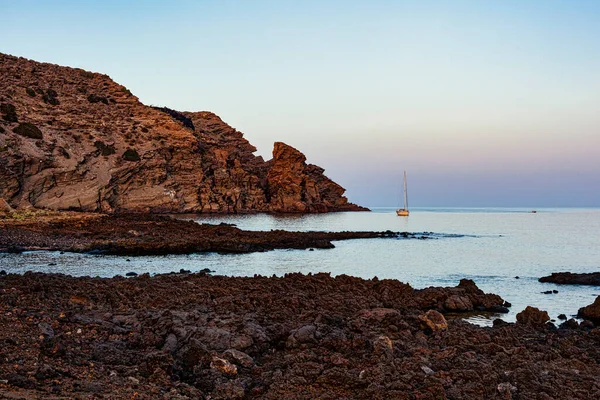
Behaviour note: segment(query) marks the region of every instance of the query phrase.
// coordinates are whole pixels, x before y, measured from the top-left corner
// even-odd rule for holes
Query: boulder
[[[437,311],[433,310],[430,310],[425,313],[419,316],[419,320],[421,321],[421,328],[427,330],[435,331],[446,330],[448,327],[447,321],[443,315]]]
[[[595,325],[600,325],[600,296],[598,296],[593,303],[587,306],[583,307],[578,310],[578,317],[588,320],[592,321]]]
[[[548,313],[537,308],[528,306],[521,312],[516,315],[517,323],[527,325],[538,326],[543,325],[550,320]]]
[[[456,295],[448,297],[444,303],[445,310],[452,312],[458,312],[473,311],[473,305],[470,299],[467,297]]]

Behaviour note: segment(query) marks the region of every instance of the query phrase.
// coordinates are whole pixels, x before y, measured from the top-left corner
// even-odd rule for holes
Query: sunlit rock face
[[[246,212],[326,212],[364,209],[348,202],[343,188],[325,176],[322,168],[306,163],[303,153],[282,143],[275,143],[272,160],[266,161],[253,153],[257,150],[240,133],[211,112],[180,112],[164,108],[145,106],[125,87],[114,82],[106,75],[0,54],[0,197],[13,207],[31,206],[50,209],[112,212],[119,211],[178,213],[193,212],[235,213]]]

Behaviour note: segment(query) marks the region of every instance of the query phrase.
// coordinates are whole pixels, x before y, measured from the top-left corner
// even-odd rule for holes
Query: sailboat
[[[409,216],[408,204],[407,197],[407,186],[406,175],[406,171],[404,171],[404,208],[401,209],[397,209],[396,212],[398,216]]]

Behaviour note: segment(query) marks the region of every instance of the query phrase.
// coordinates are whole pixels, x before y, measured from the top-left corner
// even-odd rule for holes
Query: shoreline
[[[218,225],[204,224],[174,218],[164,215],[140,214],[44,213],[23,218],[0,219],[0,251],[9,252],[20,252],[32,249],[40,250],[134,256],[147,255],[184,254],[209,252],[226,253],[241,253],[262,252],[277,249],[325,249],[334,248],[332,241],[371,238],[404,238],[427,239],[427,235],[415,233],[386,231],[382,232],[367,231],[361,232],[292,232],[280,230],[262,231],[246,231],[224,223]]]
[[[505,301],[498,296],[481,292],[472,281],[464,280],[456,287],[432,287],[418,290],[396,280],[363,279],[346,276],[287,274],[282,277],[229,277],[182,273],[128,278],[77,278],[56,274],[30,273],[0,275],[0,398],[79,398],[99,396],[146,399],[167,398],[259,399],[358,398],[513,398],[593,398],[600,393],[600,331],[576,323],[558,328],[546,322],[542,312],[533,309],[519,314],[517,324],[496,320],[493,327],[479,327],[455,318],[446,320],[442,314],[461,314],[465,306],[498,306]]]

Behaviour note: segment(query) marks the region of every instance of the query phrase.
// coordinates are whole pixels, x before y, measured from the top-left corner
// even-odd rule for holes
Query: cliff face
[[[13,207],[30,206],[61,210],[105,211],[198,212],[315,212],[362,210],[359,206],[349,203],[343,195],[344,189],[323,175],[323,168],[306,164],[304,155],[297,150],[282,143],[275,143],[273,159],[266,162],[253,154],[257,150],[240,133],[211,112],[182,112],[145,106],[124,87],[112,81],[108,76],[77,69],[36,62],[0,53],[0,196]]]

